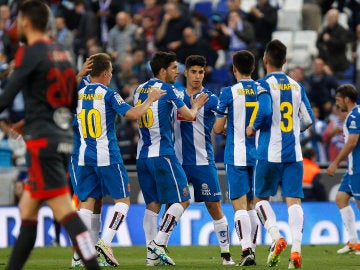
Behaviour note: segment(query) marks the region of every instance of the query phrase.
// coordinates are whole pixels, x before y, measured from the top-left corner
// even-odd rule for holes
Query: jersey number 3
[[[280,107],[281,117],[280,128],[282,132],[291,132],[293,129],[293,121],[292,117],[293,113],[293,107],[291,103],[289,102],[281,102]]]

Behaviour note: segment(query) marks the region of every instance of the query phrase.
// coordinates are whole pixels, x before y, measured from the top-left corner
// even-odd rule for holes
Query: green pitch
[[[270,268],[265,266],[268,253],[268,246],[258,246],[256,249],[256,260],[257,266],[242,267],[228,266],[222,266],[220,258],[219,249],[217,246],[191,246],[187,247],[169,246],[169,254],[176,263],[175,269],[179,270],[200,269],[270,269]],[[343,255],[336,254],[336,250],[343,246],[339,245],[319,245],[317,246],[303,246],[302,255],[303,253],[303,269],[308,270],[326,270],[331,269],[358,270],[360,266],[360,255],[349,254]],[[47,247],[45,248],[35,248],[32,253],[30,258],[25,266],[24,270],[39,270],[66,269],[70,269],[71,258],[73,254],[71,248],[53,247]],[[133,247],[117,247],[113,248],[114,254],[118,259],[120,263],[119,269],[150,269],[145,264],[145,247],[137,246]],[[272,269],[287,269],[290,250],[290,245],[282,254],[280,263],[278,267],[273,267]],[[11,251],[8,247],[0,250],[0,269],[4,269]],[[241,252],[240,246],[232,246],[231,250],[233,258],[238,263]],[[113,267],[106,267],[107,270]],[[160,269],[165,267],[156,267]]]

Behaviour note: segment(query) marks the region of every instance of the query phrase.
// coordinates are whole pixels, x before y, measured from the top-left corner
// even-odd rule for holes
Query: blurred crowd
[[[265,73],[262,63],[262,58],[265,46],[273,37],[273,33],[279,30],[279,14],[288,0],[254,0],[252,6],[243,9],[245,0],[192,1],[180,0],[46,0],[53,12],[53,24],[49,26],[49,36],[65,46],[73,54],[74,64],[79,70],[87,57],[98,52],[106,52],[110,54],[113,62],[114,72],[110,87],[117,90],[128,103],[133,104],[132,92],[137,85],[144,82],[152,76],[148,61],[153,53],[159,50],[176,52],[181,69],[187,56],[197,54],[205,56],[208,64],[204,86],[218,95],[222,87],[235,83],[231,70],[231,57],[233,52],[244,49],[250,50],[256,57],[256,69],[253,74],[253,80],[262,77]],[[301,8],[302,24],[300,29],[316,31],[318,37],[314,44],[318,52],[311,58],[311,67],[299,64],[286,71],[293,79],[302,83],[305,87],[316,117],[316,124],[302,135],[302,146],[314,149],[317,163],[327,163],[333,160],[344,144],[342,126],[346,115],[334,106],[334,90],[342,83],[352,83],[360,89],[360,1],[331,1],[327,0],[309,1],[303,0]],[[0,91],[4,86],[13,64],[15,52],[19,45],[16,24],[17,7],[22,0],[0,0]],[[11,144],[13,137],[7,128],[24,117],[23,97],[19,94],[11,108],[0,114],[1,131],[0,154],[10,152],[7,159],[2,159],[0,166],[23,166],[23,157],[17,158],[22,152],[14,148],[22,148],[20,143],[15,147]],[[136,157],[136,146],[138,138],[136,122],[118,118],[117,133],[125,164],[134,164]],[[223,162],[224,139],[220,134],[213,137],[217,162]],[[175,87],[184,87],[184,77],[180,76]],[[205,5],[201,7],[200,2],[208,2],[212,3],[210,11]],[[346,21],[340,21],[341,14],[346,14]]]

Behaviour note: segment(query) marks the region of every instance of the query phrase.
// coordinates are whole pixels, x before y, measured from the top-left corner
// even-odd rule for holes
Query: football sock
[[[146,244],[148,244],[156,237],[157,231],[157,226],[158,214],[148,209],[145,209],[145,211],[143,221],[143,227],[145,234]]]
[[[91,232],[94,243],[96,243],[98,241],[100,233],[101,227],[101,214],[92,214],[91,217],[91,227],[90,232]]]
[[[157,226],[158,214],[148,209],[145,209],[145,211],[143,221],[143,227],[145,234],[146,244],[148,245],[151,241],[155,239],[157,232]],[[147,258],[154,259],[158,258],[157,257],[157,255],[149,251],[147,251]]]
[[[173,203],[168,209],[165,213],[161,224],[160,229],[156,236],[154,240],[158,245],[166,245],[171,234],[178,221],[179,221],[184,211],[184,210],[183,206],[179,203]]]
[[[129,209],[129,205],[125,203],[119,202],[114,205],[114,212],[113,217],[109,225],[105,227],[104,232],[101,239],[105,242],[106,245],[110,245],[118,229],[121,224],[125,219]]]
[[[80,217],[84,224],[91,233],[91,219],[92,211],[84,208],[80,208],[77,213],[78,213],[79,217]],[[77,260],[80,258],[79,254],[75,251],[73,257],[76,261]],[[96,243],[95,240],[94,243]]]
[[[251,229],[251,240],[252,244],[251,247],[254,252],[256,247],[257,235],[259,226],[258,219],[259,221],[257,214],[255,210],[249,210],[248,213],[250,219]]]
[[[292,238],[292,243],[291,252],[295,252],[296,251],[301,253],[301,245],[303,233],[304,215],[302,207],[298,204],[294,204],[288,208],[288,221]]]
[[[255,208],[258,216],[262,224],[268,232],[270,235],[273,241],[274,241],[278,240],[281,236],[278,228],[276,224],[276,217],[274,212],[269,202],[265,200],[262,200],[256,204]]]
[[[87,270],[88,269],[92,269],[96,270],[100,269],[96,260],[97,256],[97,252],[96,250],[89,231],[84,224],[81,219],[76,212],[73,212],[64,217],[61,221],[61,223],[64,227],[68,233],[72,242],[74,250],[79,254]]]
[[[234,218],[235,228],[243,250],[248,249],[246,248],[251,248],[251,225],[249,216],[247,212],[247,210],[236,210]]]
[[[347,206],[339,210],[340,212],[343,223],[348,233],[349,241],[349,242],[354,243],[358,242],[357,229],[356,231],[355,215],[353,209],[350,205]]]
[[[229,252],[229,239],[228,222],[225,216],[224,215],[221,219],[213,221],[214,228],[219,244],[221,252]]]
[[[17,239],[13,249],[6,269],[9,270],[18,270],[22,269],[32,250],[35,244],[37,232],[37,221],[27,220],[22,220],[19,235]]]

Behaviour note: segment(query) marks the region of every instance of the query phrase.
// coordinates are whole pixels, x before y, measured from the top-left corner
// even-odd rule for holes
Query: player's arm
[[[249,138],[254,137],[257,130],[269,126],[271,123],[272,112],[271,97],[269,93],[265,90],[261,91],[260,89],[258,96],[258,101],[260,110],[258,110],[254,123],[246,128],[246,133]]]
[[[300,126],[300,131],[302,132],[309,128],[314,122],[315,121],[314,117],[309,100],[308,99],[305,91],[303,87],[301,90],[302,92],[302,101],[300,107],[300,117],[301,121]]]
[[[14,64],[15,62],[15,67],[13,72],[10,76],[8,81],[0,97],[0,113],[9,106],[22,88],[24,84],[25,78],[33,71],[33,67],[38,64],[32,57],[32,61],[29,60],[27,56],[28,55],[24,46],[18,49],[16,54]]]
[[[200,93],[194,100],[192,96],[191,99],[191,108],[190,108],[185,105],[177,109],[177,110],[181,115],[184,119],[189,120],[193,120],[196,116],[197,113],[200,108],[204,106],[204,104],[208,101],[209,97],[207,93]]]
[[[136,120],[142,116],[153,103],[166,94],[166,91],[156,88],[155,88],[150,92],[149,93],[147,98],[144,102],[137,106],[130,109],[125,113],[125,117],[129,119]]]
[[[82,81],[83,76],[86,76],[91,70],[93,64],[91,56],[87,58],[82,67],[76,76],[76,79],[77,85],[80,85],[81,79]]]
[[[331,163],[327,169],[327,174],[331,176],[334,176],[335,172],[339,165],[342,160],[343,160],[350,154],[357,144],[359,139],[359,134],[349,134],[348,140],[345,144],[343,148],[332,163]]]
[[[227,120],[227,116],[225,115],[221,115],[217,114],[215,122],[213,127],[213,131],[217,134],[223,134],[225,131],[225,127]]]

